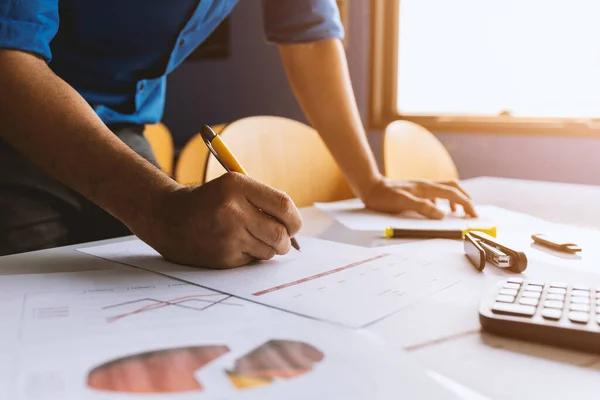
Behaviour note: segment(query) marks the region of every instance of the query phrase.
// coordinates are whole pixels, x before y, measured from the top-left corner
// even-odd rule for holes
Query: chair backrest
[[[285,118],[270,116],[257,116],[242,119],[227,125],[221,133],[222,139],[236,156],[252,178],[284,191],[290,196],[299,207],[309,206],[316,202],[336,201],[353,197],[352,191],[339,168],[318,134],[314,129],[302,123]],[[224,174],[223,168],[214,157],[209,157],[206,170],[205,183]]]
[[[201,185],[204,181],[207,159],[210,153],[201,136],[196,134],[188,141],[180,153],[178,159],[174,177],[177,182],[184,185]],[[220,133],[226,124],[211,126],[216,133]]]
[[[152,150],[161,170],[167,175],[171,176],[173,172],[174,154],[174,148],[172,136],[168,128],[161,123],[145,126],[144,135],[149,142]]]
[[[450,155],[441,142],[430,132],[420,125],[407,121],[395,121],[385,129],[383,144],[383,160],[385,175],[391,179],[400,180],[414,180],[418,179],[441,180],[458,179],[458,172]]]

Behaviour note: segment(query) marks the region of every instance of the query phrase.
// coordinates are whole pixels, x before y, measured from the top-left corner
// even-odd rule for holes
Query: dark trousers
[[[7,143],[0,141],[0,256],[55,247],[129,235],[129,230],[118,220],[79,194],[46,175],[37,167],[14,151]],[[144,125],[111,125],[111,130],[128,146],[156,166],[157,164],[149,144],[143,136]]]

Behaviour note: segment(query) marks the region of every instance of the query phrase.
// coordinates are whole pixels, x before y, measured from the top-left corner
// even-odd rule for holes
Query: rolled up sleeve
[[[282,44],[310,42],[328,39],[343,39],[344,31],[340,18],[339,10],[335,0],[263,0],[263,9],[265,32],[268,41]]]
[[[0,48],[4,48],[20,50],[30,52],[38,55],[48,62],[50,61],[52,56],[50,47],[50,43],[56,34],[59,26],[58,4],[58,0],[2,0],[0,3]]]

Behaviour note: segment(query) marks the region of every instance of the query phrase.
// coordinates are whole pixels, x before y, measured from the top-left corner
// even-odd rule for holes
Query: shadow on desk
[[[561,363],[592,369],[600,372],[600,354],[587,353],[528,342],[496,336],[482,332],[480,337],[483,344],[496,349],[508,351]]]

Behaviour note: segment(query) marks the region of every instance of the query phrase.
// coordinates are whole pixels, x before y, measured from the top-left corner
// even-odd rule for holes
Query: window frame
[[[373,129],[384,129],[389,123],[400,119],[414,122],[434,132],[512,134],[574,136],[600,136],[600,119],[546,118],[536,118],[501,116],[448,116],[399,114],[397,110],[398,62],[399,10],[401,0],[371,0],[372,13],[371,28],[371,68],[369,126]]]

